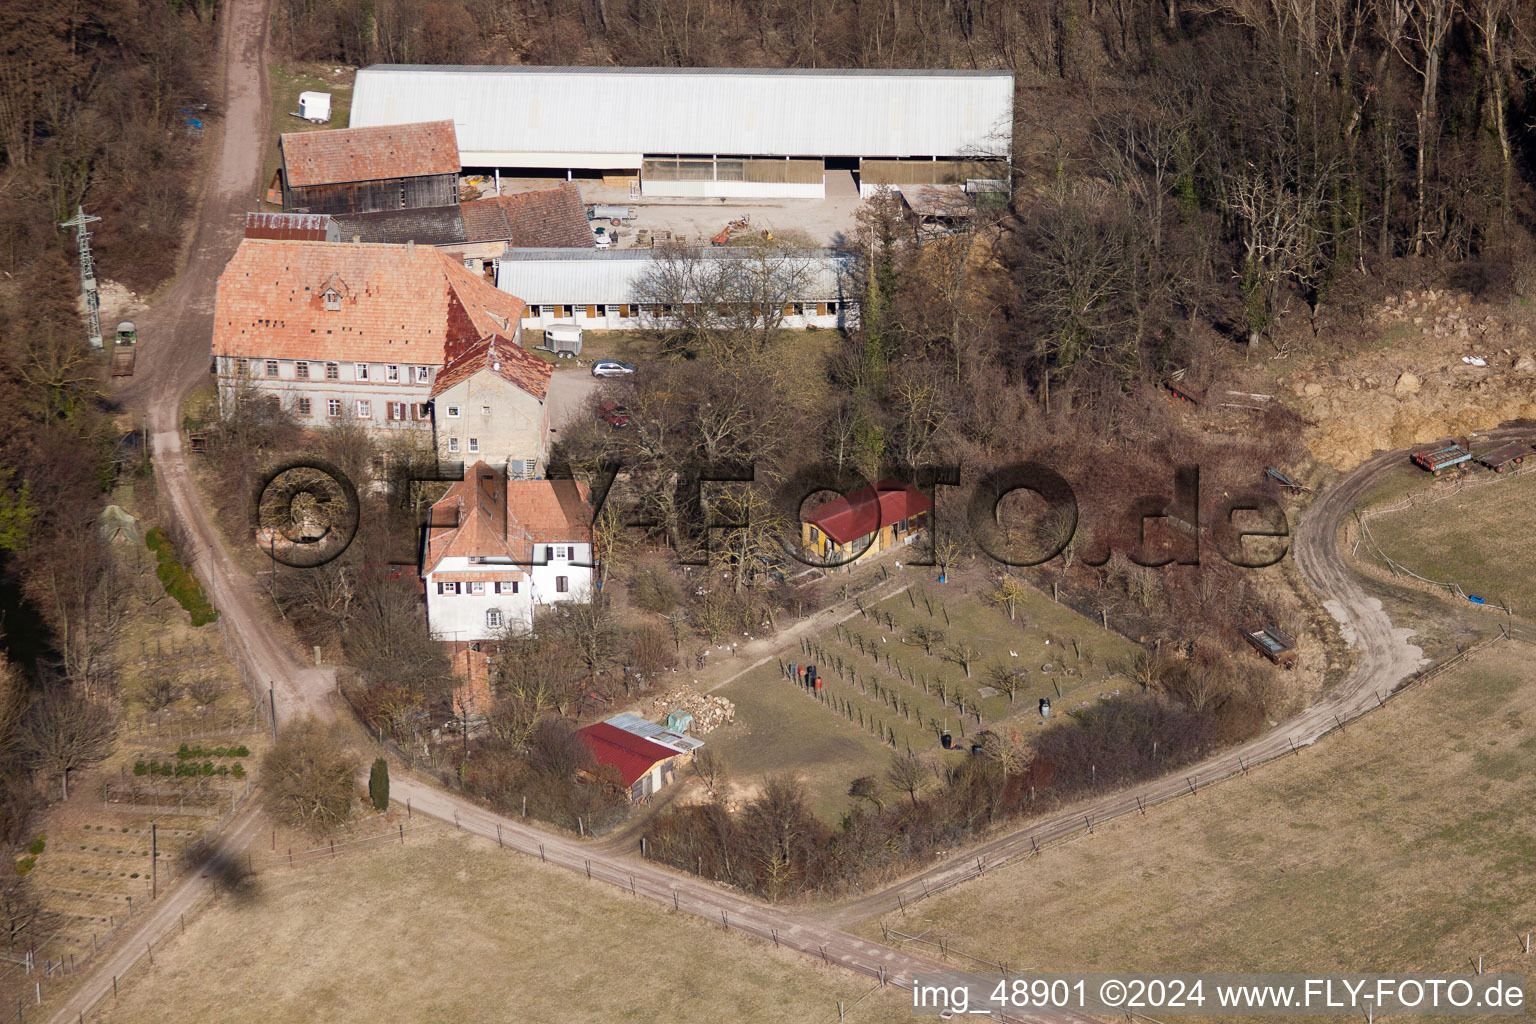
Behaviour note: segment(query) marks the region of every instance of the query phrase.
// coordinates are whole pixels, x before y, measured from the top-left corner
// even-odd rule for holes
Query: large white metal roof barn
[[[676,69],[377,65],[358,71],[351,110],[352,128],[452,119],[465,167],[595,172],[639,178],[648,195],[821,196],[827,160],[890,184],[963,184],[968,180],[1005,178],[1011,143],[1014,77],[1008,72],[940,71]]]

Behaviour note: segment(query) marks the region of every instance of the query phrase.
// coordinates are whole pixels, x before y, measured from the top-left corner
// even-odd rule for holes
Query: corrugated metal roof
[[[500,258],[496,286],[530,304],[621,304],[642,301],[636,290],[656,262],[655,250],[508,249]],[[841,301],[857,293],[850,279],[852,258],[832,250],[813,250],[783,257],[803,261],[807,270],[807,293],[792,297],[796,301]],[[701,259],[744,259],[749,251],[735,246],[687,250]]]
[[[465,165],[475,165],[477,154],[550,153],[612,153],[792,156],[1000,156],[1010,152],[1014,87],[1010,71],[932,71],[608,68],[376,65],[357,72],[350,118],[353,128],[452,119]]]
[[[704,746],[703,740],[679,734],[670,730],[663,725],[645,719],[633,713],[626,712],[609,718],[605,723],[622,730],[685,753],[696,750]]]

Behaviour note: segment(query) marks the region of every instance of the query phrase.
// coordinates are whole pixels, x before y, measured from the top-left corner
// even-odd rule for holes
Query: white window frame
[[[398,364],[387,364],[385,368],[386,370],[386,382],[400,382],[400,370]]]
[[[494,608],[486,610],[486,624],[487,628],[501,628],[503,625],[503,616],[502,611],[498,608]]]
[[[372,419],[371,404],[371,400],[365,399],[360,399],[355,402],[355,418],[360,419]]]
[[[456,405],[447,405],[447,418],[459,418],[461,413],[460,406]]]
[[[370,380],[370,364],[363,362],[354,363],[355,375],[355,380],[365,382]]]
[[[475,437],[468,438],[467,449],[469,453],[479,453],[479,439]]]
[[[327,399],[327,413],[328,417],[336,418],[341,416],[343,412],[341,400],[336,398]]]
[[[491,415],[492,409],[491,405],[482,405],[481,410],[483,416],[487,416]]]
[[[450,437],[447,439],[449,453],[458,453],[459,449],[459,439],[456,437]]]
[[[415,378],[417,383],[428,383],[430,374],[430,366],[419,365],[415,367]]]

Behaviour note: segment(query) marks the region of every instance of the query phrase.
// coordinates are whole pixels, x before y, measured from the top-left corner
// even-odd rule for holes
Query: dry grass
[[[1530,647],[1510,642],[1427,684],[1304,753],[1197,795],[1094,830],[1094,834],[930,900],[884,921],[909,933],[930,927],[963,950],[1028,969],[1238,971],[1468,971],[1469,958],[1485,955],[1490,968],[1524,969],[1516,939],[1536,924],[1536,821],[1530,817],[1536,700]]]
[[[1458,583],[1464,591],[1513,608],[1516,614],[1529,616],[1536,612],[1536,578],[1529,572],[1530,559],[1520,557],[1536,527],[1536,473],[1479,486],[1445,499],[1375,516],[1369,522],[1372,535],[1383,552],[1418,574],[1437,581]],[[1480,471],[1472,479],[1480,483],[1490,475]]]
[[[460,833],[448,831],[292,870],[259,871],[251,898],[224,897],[189,920],[185,933],[156,948],[153,967],[143,962],[121,984],[119,1002],[107,1001],[94,1019],[113,1024],[160,1024],[171,1006],[178,1018],[217,1024],[304,1022],[525,1021],[823,1022],[837,1021],[837,1000],[853,1001],[870,987],[863,978],[722,930]],[[848,1014],[852,1024],[891,1024],[911,1018],[901,993],[893,989],[871,997]]]
[[[270,102],[270,134],[264,164],[264,175],[260,183],[263,197],[275,171],[281,166],[278,138],[280,134],[341,129],[348,127],[354,72],[345,68],[339,75],[329,66],[317,65],[297,68],[268,64],[268,75]],[[303,91],[329,92],[332,97],[331,121],[325,125],[313,125],[289,114],[298,110],[298,96]]]

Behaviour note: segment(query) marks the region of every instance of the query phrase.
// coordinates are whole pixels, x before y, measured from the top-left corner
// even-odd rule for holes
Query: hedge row
[[[157,557],[157,575],[167,593],[181,605],[191,616],[191,625],[197,627],[217,621],[218,613],[212,606],[195,576],[177,557],[169,540],[158,526],[147,531],[145,538],[146,545]]]

